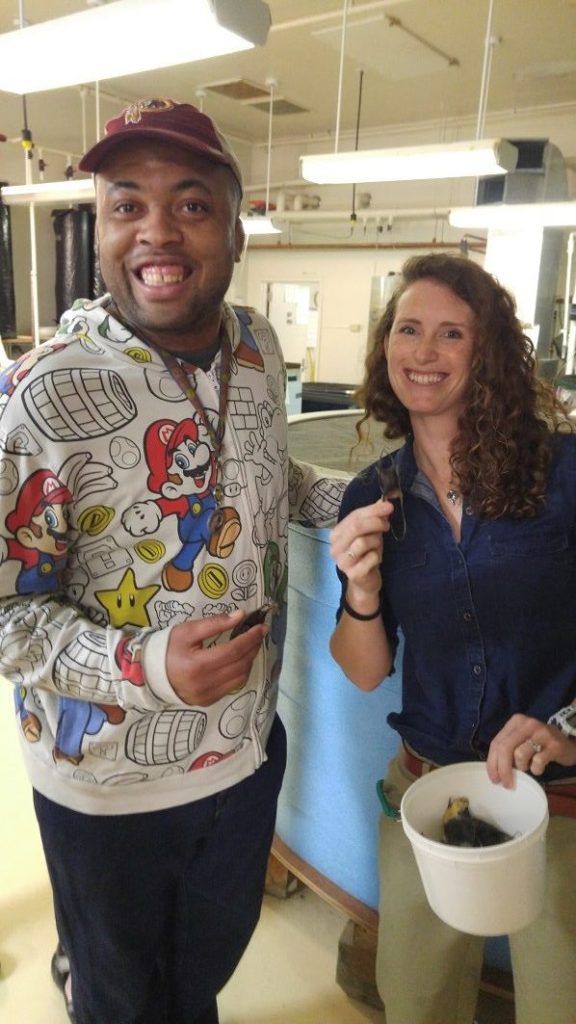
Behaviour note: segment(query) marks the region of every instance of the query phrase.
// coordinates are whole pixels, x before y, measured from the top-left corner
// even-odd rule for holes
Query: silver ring
[[[527,739],[531,747],[534,754],[538,754],[543,750],[543,746],[541,744],[537,743],[531,738]]]

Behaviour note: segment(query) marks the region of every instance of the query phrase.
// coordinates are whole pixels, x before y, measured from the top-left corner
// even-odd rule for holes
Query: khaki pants
[[[376,975],[379,992],[385,1005],[387,1024],[473,1024],[483,959],[484,939],[459,932],[442,922],[428,905],[410,844],[399,821],[382,816],[380,828],[380,916]],[[515,992],[516,1024],[576,1024],[576,818],[552,817],[547,835],[548,885],[545,909],[533,924],[510,936]],[[391,805],[399,807],[402,795],[415,779],[395,758],[390,765],[384,788]]]

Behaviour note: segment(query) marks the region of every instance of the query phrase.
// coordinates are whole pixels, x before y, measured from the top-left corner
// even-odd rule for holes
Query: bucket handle
[[[378,796],[384,815],[399,822],[401,818],[400,810],[391,805],[386,796],[383,785],[383,780],[379,780],[376,785],[376,789]]]

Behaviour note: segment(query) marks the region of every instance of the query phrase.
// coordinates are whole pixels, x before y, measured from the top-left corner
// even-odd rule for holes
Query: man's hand
[[[257,625],[233,639],[204,648],[204,642],[232,629],[243,621],[245,614],[241,609],[229,615],[220,615],[201,620],[195,620],[177,625],[171,631],[168,643],[166,662],[167,673],[170,684],[181,700],[190,705],[209,706],[227,694],[243,687],[248,680],[252,666],[269,628],[265,624]]]

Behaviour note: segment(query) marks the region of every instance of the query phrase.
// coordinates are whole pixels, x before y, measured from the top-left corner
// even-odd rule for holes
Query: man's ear
[[[238,216],[236,221],[235,230],[235,261],[236,263],[240,262],[242,256],[245,251],[247,239],[241,218]]]

